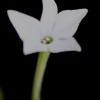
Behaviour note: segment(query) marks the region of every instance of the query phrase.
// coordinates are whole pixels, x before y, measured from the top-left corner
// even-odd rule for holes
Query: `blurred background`
[[[54,100],[61,99],[59,100],[84,99],[88,99],[92,98],[96,99],[98,92],[96,92],[98,89],[98,78],[99,74],[98,70],[100,63],[99,59],[100,57],[99,35],[98,28],[98,15],[97,9],[98,11],[97,1],[87,0],[55,0],[58,6],[59,10],[59,12],[63,10],[71,9],[75,9],[86,8],[89,10],[88,14],[81,23],[78,29],[78,30],[74,36],[82,47],[82,51],[81,53],[73,52],[68,52],[56,54],[51,54],[51,56],[49,60],[44,78],[43,86],[41,96],[42,96],[42,100]],[[1,87],[4,94],[4,96],[5,100],[31,100],[31,94],[32,82],[34,75],[37,60],[38,54],[39,53],[31,54],[33,55],[24,56],[22,51],[23,45],[15,30],[9,20],[7,14],[7,10],[10,9],[16,10],[24,13],[34,17],[38,19],[40,19],[42,11],[42,0],[0,0],[0,59],[0,89]]]

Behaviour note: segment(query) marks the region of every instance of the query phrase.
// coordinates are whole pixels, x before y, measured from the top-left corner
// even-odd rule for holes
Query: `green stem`
[[[32,94],[32,100],[41,100],[41,90],[42,86],[43,78],[45,71],[48,59],[49,59],[50,53],[48,52],[40,52],[39,55],[36,69],[35,74],[33,85]]]
[[[0,100],[4,100],[3,90],[0,88]]]

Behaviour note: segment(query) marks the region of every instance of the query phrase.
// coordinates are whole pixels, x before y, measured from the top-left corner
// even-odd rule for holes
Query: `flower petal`
[[[43,26],[43,33],[46,34],[50,32],[53,26],[55,19],[55,18],[57,14],[57,6],[54,0],[42,0],[43,4],[43,10],[41,18],[41,23],[42,25],[40,26]]]
[[[70,39],[62,40],[57,40],[48,47],[51,52],[56,53],[67,51],[76,51],[80,52],[81,51],[81,47],[80,46],[74,38],[68,38]]]
[[[47,52],[47,50],[46,46],[41,44],[42,43],[31,41],[32,40],[28,41],[25,41],[23,47],[23,51],[25,56],[26,55],[39,52]]]
[[[21,13],[17,11],[12,10],[8,10],[7,12],[10,20],[15,28],[19,36],[22,40],[23,41],[27,41],[31,39],[32,40],[34,41],[32,42],[39,40],[39,39],[41,36],[40,37],[41,32],[40,34],[41,31],[40,26],[40,22],[34,18],[25,14]]]
[[[87,9],[79,9],[77,10],[69,10],[63,11],[57,15],[57,17],[55,25],[53,32],[54,35],[58,37],[67,37],[65,38],[72,37],[74,35],[77,30],[78,27],[82,19],[84,18],[88,11]]]

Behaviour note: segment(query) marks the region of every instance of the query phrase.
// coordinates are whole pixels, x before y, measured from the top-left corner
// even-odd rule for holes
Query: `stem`
[[[40,52],[39,55],[36,69],[35,74],[33,86],[32,93],[32,100],[41,100],[41,90],[42,86],[43,78],[45,71],[48,59],[49,59],[50,53],[48,52]]]
[[[0,88],[0,100],[4,100],[3,90]]]

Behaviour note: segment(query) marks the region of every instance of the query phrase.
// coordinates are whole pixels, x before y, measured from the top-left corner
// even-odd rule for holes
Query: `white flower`
[[[48,52],[57,53],[67,51],[81,51],[81,48],[73,36],[76,32],[79,25],[81,21],[86,15],[88,11],[87,9],[68,10],[63,11],[59,13],[58,12],[56,2],[55,4],[54,0],[42,0],[43,4],[43,11],[42,13],[41,20],[39,21],[36,19],[32,17],[14,10],[8,10],[8,15],[20,38],[23,42],[24,46],[23,50],[25,55],[37,52]]]

